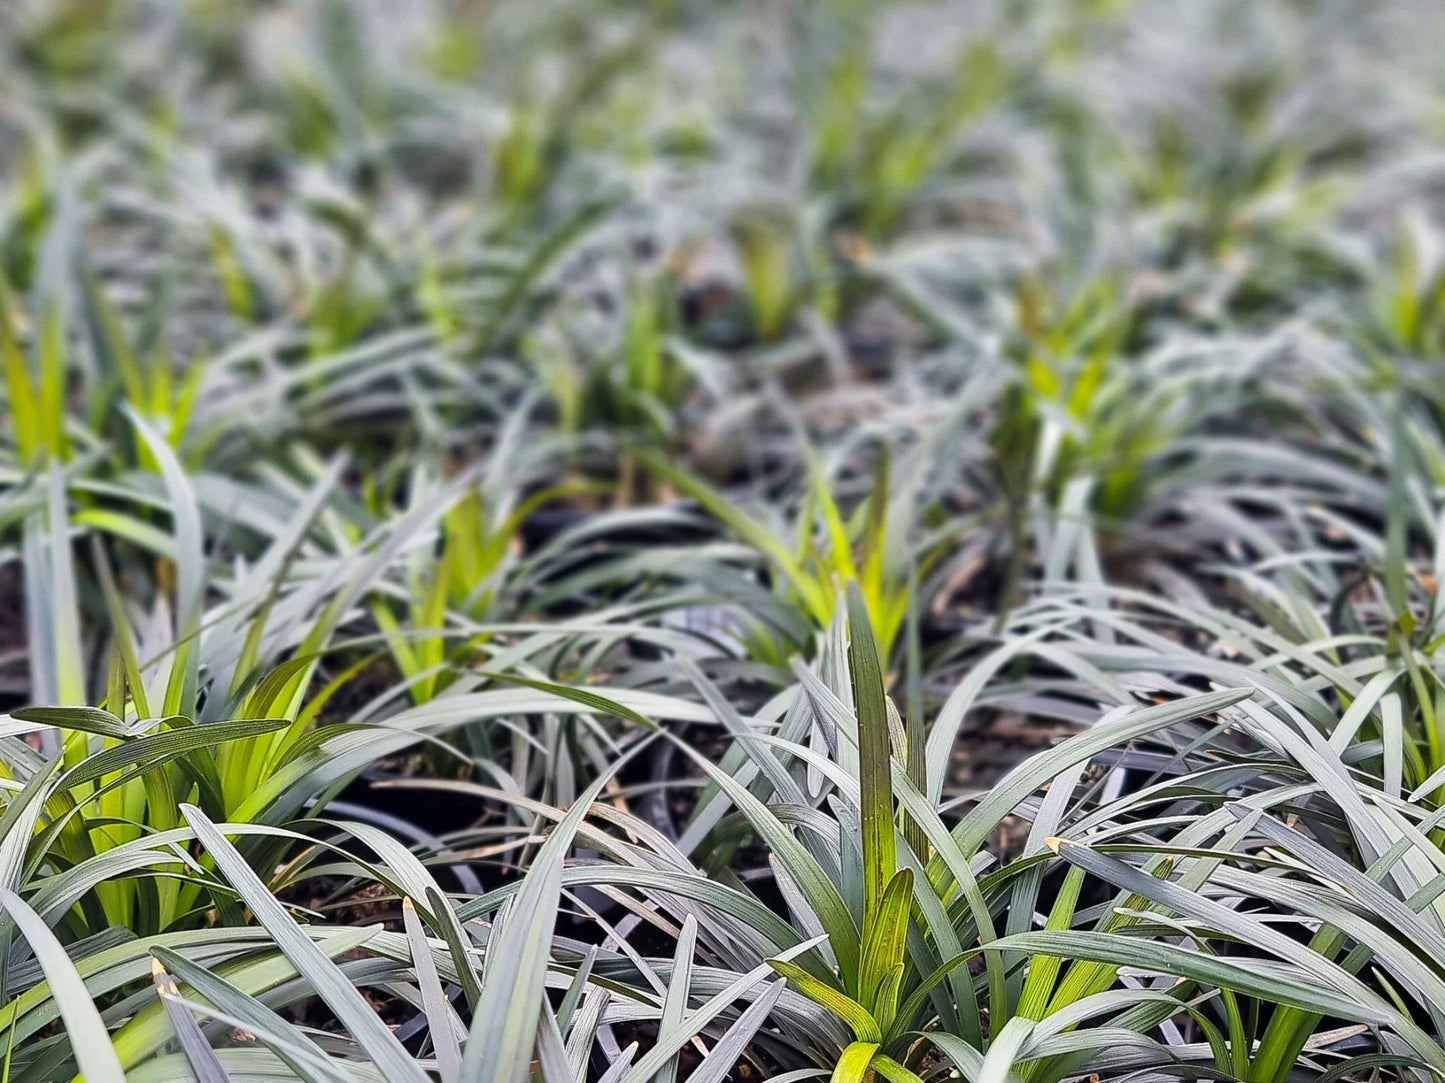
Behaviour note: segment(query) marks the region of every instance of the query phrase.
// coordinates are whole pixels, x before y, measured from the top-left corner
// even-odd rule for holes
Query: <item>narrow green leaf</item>
[[[658,1024],[661,1034],[681,1024],[686,1011],[691,987],[693,954],[697,940],[698,928],[696,917],[688,913],[678,939],[675,952],[673,969]],[[675,1083],[678,1069],[678,1060],[675,1056],[658,1074],[656,1083]]]
[[[860,967],[859,1000],[878,1019],[880,1027],[886,1031],[897,1003],[883,1004],[878,995],[886,977],[904,962],[904,958],[913,888],[913,872],[906,868],[898,871],[889,882],[874,918],[864,939]]]
[[[9,712],[11,717],[23,721],[47,725],[59,728],[90,733],[117,739],[123,739],[131,735],[122,719],[108,711],[88,706],[35,706],[18,708]]]
[[[258,922],[271,934],[278,946],[306,978],[375,1063],[394,1083],[428,1083],[427,1077],[353,983],[299,927],[222,833],[198,807],[181,805],[183,816],[214,861],[220,872],[251,909]]]
[[[102,1018],[74,964],[50,928],[20,897],[7,889],[0,887],[0,908],[10,916],[32,949],[50,987],[80,1073],[88,1083],[124,1083],[124,1073]]]
[[[740,1014],[737,1020],[720,1039],[715,1042],[701,1063],[688,1077],[686,1083],[721,1083],[736,1071],[740,1059],[745,1054],[754,1035],[767,1022],[785,987],[785,982],[774,983]]]
[[[526,1078],[532,1061],[558,909],[560,903],[565,856],[594,801],[625,761],[625,757],[599,776],[576,801],[539,850],[506,916],[494,926],[482,995],[475,1012],[462,1063],[461,1076],[464,1083],[519,1083]]]
[[[794,964],[777,960],[769,960],[769,965],[778,973],[789,980],[805,995],[833,1013],[853,1030],[859,1042],[881,1043],[882,1039],[881,1028],[867,1009],[851,998],[820,981]]]
[[[410,897],[403,899],[403,924],[410,946],[413,966],[419,988],[442,1083],[455,1083],[460,1078],[461,1058],[460,1046],[452,1027],[450,1006],[441,985],[424,927]]]
[[[894,809],[891,781],[891,739],[883,676],[866,604],[856,582],[850,582],[847,592],[849,634],[848,659],[858,724],[864,889],[865,941],[882,902],[884,891],[897,870]]]
[[[873,1056],[870,1066],[876,1074],[893,1083],[924,1083],[922,1078],[897,1061],[880,1053]]]
[[[866,1078],[875,1055],[879,1047],[876,1042],[858,1041],[847,1047],[842,1053],[831,1077],[832,1083],[861,1083]]]
[[[230,1079],[180,994],[176,982],[157,958],[153,963],[153,984],[174,1030],[179,1044],[197,1083],[230,1083]]]
[[[219,973],[199,965],[174,950],[157,946],[151,951],[171,972],[217,1009],[237,1019],[252,1032],[301,1079],[315,1079],[324,1083],[353,1083],[353,1077],[336,1064],[301,1030]],[[349,950],[367,938],[365,934],[359,936],[348,932],[346,941],[331,948],[330,955],[340,954],[337,948]],[[257,976],[254,967],[245,974],[253,979]],[[252,984],[252,989],[269,983]],[[294,973],[288,962],[287,971]]]
[[[1031,960],[1017,1008],[1017,1015],[1025,1019],[1038,1020],[1043,1019],[1048,1007],[1062,960],[1053,956],[1036,956]],[[1075,867],[1070,869],[1055,899],[1045,926],[1048,930],[1063,930],[1071,927],[1074,913],[1084,879],[1084,870]]]
[[[257,719],[195,725],[142,737],[108,748],[89,757],[62,776],[58,784],[61,788],[71,788],[89,783],[133,764],[149,770],[200,749],[276,731],[290,724],[286,719]]]

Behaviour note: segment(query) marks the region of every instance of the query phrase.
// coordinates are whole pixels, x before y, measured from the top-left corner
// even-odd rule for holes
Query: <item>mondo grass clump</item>
[[[1445,1079],[1445,266],[1438,3],[808,1],[788,5],[495,0],[15,0],[0,18],[0,1083],[793,1083],[1177,1083],[1422,1083]]]

